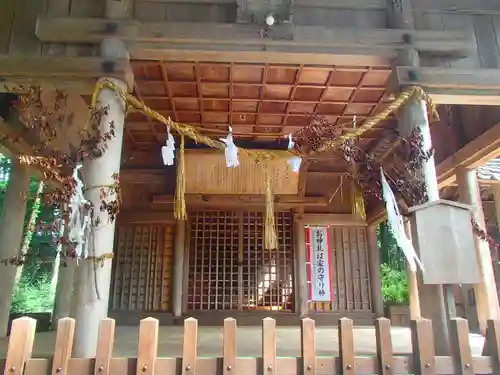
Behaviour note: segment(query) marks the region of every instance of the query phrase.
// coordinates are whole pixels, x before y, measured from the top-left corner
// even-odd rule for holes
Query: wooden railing
[[[53,359],[31,359],[36,321],[30,318],[20,318],[14,321],[4,366],[4,375],[96,375],[289,375],[376,374],[390,375],[395,374],[468,374],[500,374],[500,321],[489,321],[485,347],[482,357],[472,357],[467,322],[462,319],[453,319],[450,325],[450,339],[454,354],[449,357],[435,356],[431,322],[423,318],[411,322],[413,354],[407,355],[393,355],[390,321],[383,318],[376,320],[377,356],[356,356],[354,351],[353,322],[345,317],[339,321],[339,357],[317,357],[315,346],[315,321],[303,318],[301,329],[302,357],[276,357],[277,339],[275,319],[264,318],[262,328],[262,358],[238,358],[236,347],[236,320],[229,318],[225,320],[223,330],[223,358],[197,358],[198,321],[191,318],[185,320],[182,358],[157,358],[158,330],[158,320],[151,318],[144,319],[140,323],[137,358],[112,358],[114,340],[115,322],[111,319],[104,319],[101,323],[95,358],[71,358],[75,323],[73,319],[67,318],[59,321]]]

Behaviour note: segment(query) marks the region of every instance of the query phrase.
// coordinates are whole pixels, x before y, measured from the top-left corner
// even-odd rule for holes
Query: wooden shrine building
[[[226,137],[231,126],[236,146],[250,150],[287,150],[288,135],[305,134],[303,128],[339,127],[338,138],[356,134],[355,147],[384,168],[394,181],[405,178],[404,146],[418,116],[426,124],[426,113],[407,103],[367,130],[362,126],[401,96],[410,87],[420,87],[436,107],[439,119],[430,119],[430,133],[434,150],[435,171],[425,182],[441,190],[441,198],[454,198],[443,189],[458,185],[458,200],[476,207],[476,222],[485,227],[475,168],[500,155],[500,4],[493,0],[274,0],[7,0],[0,14],[0,128],[4,149],[12,155],[48,156],[61,151],[70,153],[79,143],[97,81],[106,78],[166,119],[193,126],[198,133],[216,140]],[[385,219],[385,203],[362,191],[360,203],[354,186],[360,165],[346,162],[337,149],[304,153],[299,173],[294,173],[285,159],[267,160],[265,169],[240,152],[238,168],[226,168],[223,151],[210,149],[185,137],[184,183],[187,220],[174,219],[174,203],[179,184],[177,165],[164,166],[161,150],[168,138],[167,126],[141,111],[130,111],[108,87],[97,91],[98,99],[109,105],[108,123],[114,123],[114,136],[103,157],[83,162],[86,187],[109,184],[112,175],[119,172],[121,203],[116,223],[95,234],[96,254],[113,253],[113,260],[106,259],[93,276],[85,264],[61,270],[60,278],[66,281],[57,295],[58,314],[77,316],[77,355],[93,352],[99,319],[109,314],[120,324],[137,324],[141,317],[153,316],[170,325],[187,316],[199,317],[202,324],[220,323],[227,316],[237,317],[240,324],[256,324],[265,316],[273,316],[284,324],[296,324],[302,316],[312,316],[321,324],[333,324],[340,316],[353,318],[356,324],[370,324],[383,313],[376,225]],[[49,142],[18,113],[11,97],[30,84],[65,91],[71,120],[60,124]],[[18,196],[27,184],[26,166],[14,161],[13,177],[5,203],[13,214],[0,222],[0,259],[15,255],[22,233],[23,199]],[[329,301],[313,301],[308,244],[310,228],[326,227]],[[477,242],[482,282],[477,288],[479,325],[483,328],[487,317],[498,317],[498,300],[487,242]],[[271,176],[278,247],[272,250],[264,249],[266,174]],[[419,297],[422,316],[434,316],[436,291],[423,286],[417,290],[411,281],[413,312]],[[8,309],[12,271],[0,274],[0,316]],[[85,189],[85,197],[99,206],[99,192]],[[70,312],[73,283],[77,297]],[[181,140],[173,127],[177,152]],[[94,298],[97,283],[101,298]]]

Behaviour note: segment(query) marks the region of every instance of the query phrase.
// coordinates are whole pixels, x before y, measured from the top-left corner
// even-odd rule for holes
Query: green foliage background
[[[382,294],[385,303],[408,303],[408,288],[405,267],[404,255],[397,245],[396,241],[387,223],[388,222],[382,222],[377,229],[378,246],[381,252],[381,272]]]
[[[37,312],[48,312],[52,310],[53,301],[54,297],[50,287],[52,267],[52,261],[55,257],[56,253],[53,237],[58,234],[42,231],[35,231],[31,239],[27,260],[22,273],[21,279],[14,291],[11,307],[11,312],[20,312],[24,313]],[[0,206],[2,215],[9,215],[3,209],[3,204],[11,170],[11,164],[9,158],[0,154]],[[29,218],[34,207],[34,198],[38,185],[38,181],[32,177],[30,184],[23,237],[27,230]],[[52,207],[41,204],[39,207],[38,219],[37,224],[52,224],[56,212]],[[0,264],[0,267],[12,267],[11,265],[5,266]]]

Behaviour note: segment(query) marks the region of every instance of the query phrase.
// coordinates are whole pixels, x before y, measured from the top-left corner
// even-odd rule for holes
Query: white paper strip
[[[331,301],[331,286],[330,263],[330,259],[327,229],[326,227],[310,227],[308,229],[310,269],[311,284],[310,285],[310,300],[325,302]]]
[[[294,173],[298,173],[300,169],[301,161],[302,163],[302,158],[297,156],[292,156],[292,157],[287,160],[289,161],[287,161],[291,168]],[[291,132],[288,136],[288,150],[292,150],[295,145],[292,138]]]
[[[230,126],[229,128],[229,133],[226,138],[220,138],[220,139],[226,146],[225,150],[225,154],[226,164],[228,168],[234,167],[238,167],[239,165],[238,154],[238,149],[234,143],[233,138],[232,132],[232,128]]]
[[[171,166],[174,164],[175,152],[175,141],[173,137],[170,132],[170,127],[168,127],[167,130],[167,134],[166,145],[162,147],[162,156],[164,165]]]
[[[400,214],[396,200],[393,192],[385,177],[383,170],[381,169],[381,182],[384,201],[386,202],[386,207],[388,218],[388,222],[392,232],[398,245],[403,251],[409,266],[412,271],[416,271],[417,263],[421,270],[424,269],[422,264],[418,257],[411,241],[407,236],[404,227],[402,215]]]
[[[88,255],[88,228],[90,221],[90,212],[84,207],[89,203],[85,198],[83,193],[84,185],[79,175],[79,171],[82,167],[82,163],[75,166],[73,173],[73,179],[75,183],[75,188],[69,203],[70,211],[70,215],[68,229],[68,241],[74,245],[77,258],[86,258]]]

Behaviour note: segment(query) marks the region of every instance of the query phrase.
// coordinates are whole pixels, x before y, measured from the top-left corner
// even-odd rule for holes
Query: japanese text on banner
[[[313,301],[323,301],[321,302],[331,301],[330,261],[327,228],[323,227],[315,227],[313,228],[309,228],[309,252],[311,284],[310,289],[310,300]]]

